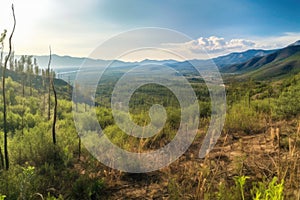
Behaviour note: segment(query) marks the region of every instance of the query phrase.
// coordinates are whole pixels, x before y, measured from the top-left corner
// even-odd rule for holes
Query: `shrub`
[[[296,117],[300,112],[300,97],[299,99],[300,93],[300,85],[298,86],[294,86],[290,87],[287,91],[282,92],[282,94],[281,94],[276,102],[275,107],[275,113],[277,117],[282,118],[289,118]]]
[[[253,133],[259,132],[262,128],[263,127],[261,123],[262,116],[253,109],[255,108],[247,106],[241,103],[237,103],[239,104],[233,104],[233,105],[229,110],[226,116],[225,128],[227,131],[234,132],[243,132],[248,134]]]
[[[75,182],[72,189],[72,195],[71,193],[72,199],[90,200],[91,199],[98,199],[100,198],[104,188],[104,184],[103,180],[94,180],[90,178],[86,175],[82,175],[84,176],[80,176]]]

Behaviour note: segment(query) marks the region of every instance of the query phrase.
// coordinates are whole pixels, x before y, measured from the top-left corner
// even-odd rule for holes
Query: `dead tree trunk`
[[[4,168],[4,158],[2,152],[1,145],[0,147],[0,163],[1,167],[0,165],[1,168],[0,169]]]
[[[57,114],[57,95],[54,84],[54,80],[53,80],[54,78],[52,74],[53,73],[50,73],[51,56],[51,46],[50,49],[50,53],[49,58],[48,69],[50,77],[50,81],[54,95],[55,104],[54,105],[53,119],[52,130],[52,137],[53,143],[55,146],[56,142],[56,131],[55,126],[56,128]],[[49,89],[49,93],[50,94],[50,91]],[[49,97],[51,96],[49,95]],[[49,112],[48,113],[49,115]]]
[[[78,136],[78,160],[80,160],[81,154],[81,139],[79,135]]]
[[[7,32],[5,29],[4,31],[1,35],[0,39],[1,47],[0,63],[0,67],[2,68],[3,67],[2,65],[3,57],[4,41],[6,36],[6,32]],[[5,165],[4,164],[4,158],[2,152],[1,145],[0,148],[0,157],[1,169],[4,169]]]
[[[11,34],[9,38],[9,51],[4,63],[3,72],[2,84],[3,86],[2,92],[3,98],[3,118],[4,122],[3,126],[4,134],[4,151],[5,165],[5,169],[8,170],[9,168],[9,159],[8,155],[7,138],[7,132],[8,134],[7,125],[7,109],[6,105],[7,105],[6,99],[5,82],[6,79],[5,76],[7,65],[9,59],[12,51],[12,39],[15,29],[16,24],[16,20],[14,11],[14,7],[12,3],[12,11],[14,22],[13,29]]]
[[[52,132],[53,144],[56,144],[56,132],[55,128],[57,119],[57,103],[58,105],[57,99],[57,95],[54,84],[53,77],[51,83],[52,83],[52,87],[54,95],[55,102],[54,107],[53,119]]]
[[[47,69],[46,73],[48,80],[48,112],[47,119],[50,120],[50,110],[51,104],[50,100],[51,102],[50,96],[51,98],[50,94],[51,90],[51,85],[50,70],[50,66],[52,57],[51,56],[51,47],[49,47],[50,51],[49,61],[48,65],[48,69]]]

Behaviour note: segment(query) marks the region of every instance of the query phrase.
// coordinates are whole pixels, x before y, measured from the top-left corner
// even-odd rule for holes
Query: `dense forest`
[[[1,74],[2,79],[0,105],[0,199],[179,199],[263,199],[267,200],[300,199],[300,123],[299,119],[300,107],[300,74],[288,74],[277,79],[260,80],[225,74],[223,75],[227,98],[227,110],[226,121],[216,147],[203,159],[198,158],[198,151],[210,123],[211,105],[208,89],[203,81],[189,75],[188,79],[197,96],[200,110],[198,133],[192,145],[185,154],[169,166],[153,172],[137,174],[124,172],[108,168],[95,159],[82,145],[74,123],[72,109],[82,110],[82,119],[89,122],[91,116],[83,112],[91,106],[80,102],[72,102],[73,86],[56,77],[51,65],[51,50],[48,66],[40,67],[35,57],[25,55],[15,59],[13,50],[8,54],[4,54],[4,41],[8,39],[4,30],[1,39]],[[95,100],[97,118],[105,133],[113,143],[129,151],[144,152],[162,147],[173,139],[180,122],[180,106],[174,95],[165,87],[154,84],[147,84],[136,90],[129,103],[131,118],[138,124],[142,126],[149,123],[149,108],[154,104],[164,105],[167,112],[167,121],[162,130],[154,137],[139,139],[127,135],[115,124],[110,105],[110,98],[114,84],[122,74],[121,72],[99,83]]]

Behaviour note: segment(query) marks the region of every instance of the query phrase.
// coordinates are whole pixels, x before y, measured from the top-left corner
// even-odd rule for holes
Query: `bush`
[[[75,182],[72,189],[72,193],[71,195],[72,199],[90,200],[93,199],[100,199],[103,192],[104,187],[104,183],[103,180],[96,180],[91,179],[86,175],[82,175],[84,176],[80,176]]]
[[[21,165],[27,162],[32,165],[38,167],[42,165],[46,162],[53,163],[59,165],[63,164],[62,158],[63,156],[58,146],[54,146],[52,142],[51,134],[49,130],[49,123],[41,123],[30,129],[29,130],[25,129],[23,135],[21,131],[16,132],[16,133],[10,142],[10,152],[11,161]]]
[[[257,113],[253,107],[250,107],[240,103],[237,104],[233,104],[233,105],[229,110],[226,116],[225,128],[227,131],[234,132],[243,132],[248,134],[252,133],[256,133],[258,132],[262,129],[263,125],[261,124],[262,116],[258,113]]]
[[[1,177],[2,178],[0,184],[0,192],[6,194],[6,198],[9,199],[30,199],[33,194],[37,192],[37,186],[39,185],[38,181],[39,181],[36,175],[36,171],[34,167],[29,165],[25,166],[27,167],[22,167],[18,165],[14,165],[16,166],[11,167],[9,171],[2,172]],[[1,200],[1,196],[0,194],[0,198]]]
[[[299,99],[300,93],[300,85],[296,86],[294,86],[290,87],[287,91],[282,92],[282,94],[281,94],[276,102],[275,107],[275,113],[277,117],[282,118],[290,118],[297,117],[298,114],[299,116],[300,110],[300,97]]]
[[[263,114],[270,115],[272,112],[272,110],[274,107],[273,99],[271,102],[271,99],[265,99],[263,100],[256,100],[252,102],[252,104],[254,108],[257,113],[261,113]]]
[[[211,103],[209,102],[199,102],[200,116],[201,117],[210,117],[211,113]]]

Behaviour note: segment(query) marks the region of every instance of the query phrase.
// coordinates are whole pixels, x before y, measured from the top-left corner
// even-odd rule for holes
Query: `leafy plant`
[[[6,196],[1,194],[0,195],[0,200],[5,200]]]
[[[225,128],[227,131],[234,132],[244,132],[248,134],[258,132],[260,131],[262,127],[261,122],[261,115],[255,111],[256,110],[252,107],[253,106],[249,107],[244,103],[240,102],[238,103],[234,103],[227,113],[226,118]]]
[[[64,199],[62,195],[58,195],[60,196],[57,198],[53,196],[49,195],[51,194],[49,192],[48,195],[46,199],[47,200],[63,200]]]
[[[240,176],[234,177],[235,184],[238,188],[239,189],[242,200],[245,200],[244,189],[245,184],[247,179],[251,178],[247,176],[242,175],[244,176]]]
[[[29,167],[22,167],[22,174],[20,174],[20,198],[22,199],[26,199],[31,195],[30,191],[31,192],[33,185],[33,181],[35,177],[35,167],[31,166],[27,166]]]
[[[104,183],[103,180],[94,180],[85,175],[84,176],[80,176],[75,182],[73,186],[72,194],[71,195],[73,199],[84,199],[88,200],[93,199],[98,199],[102,196],[100,196],[103,191],[104,187]]]
[[[292,86],[287,89],[287,91],[284,91],[280,96],[276,102],[275,112],[278,117],[281,118],[289,118],[296,117],[300,112],[300,101],[299,97],[300,93],[300,85],[295,85],[297,86]]]
[[[253,187],[250,192],[254,200],[261,200],[259,199],[268,200],[283,200],[284,181],[282,180],[279,184],[278,182],[278,178],[276,177],[275,176],[269,184],[268,184],[264,182],[259,182],[255,185]]]

